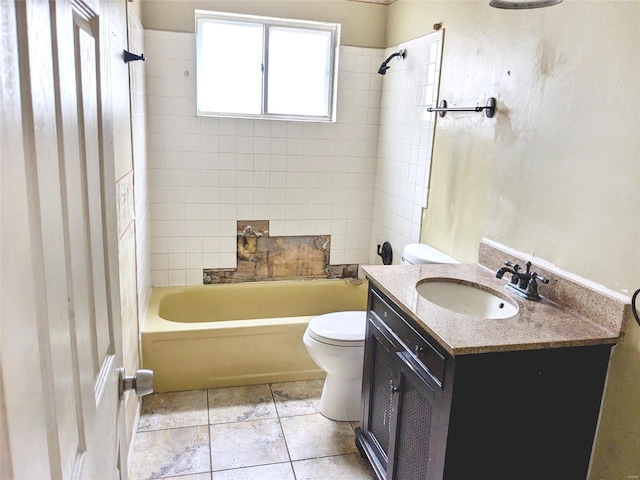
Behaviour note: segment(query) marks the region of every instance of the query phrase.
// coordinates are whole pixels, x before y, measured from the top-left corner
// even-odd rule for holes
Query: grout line
[[[211,444],[211,433],[210,414],[209,395],[208,391],[210,390],[206,389],[207,414],[207,423],[208,435],[209,457],[209,476],[212,480],[213,469],[212,471],[213,465],[212,451]]]
[[[297,480],[297,478],[291,457],[291,455],[288,444],[281,421],[280,413],[277,406],[271,383],[268,384],[268,386],[276,411],[277,418],[280,429],[282,433],[282,436],[289,460],[289,464],[294,478],[294,480]]]

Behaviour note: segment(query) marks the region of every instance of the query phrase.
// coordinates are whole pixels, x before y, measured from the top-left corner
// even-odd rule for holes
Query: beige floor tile
[[[351,454],[349,455],[343,455],[318,458],[293,462],[293,466],[297,480],[373,480],[377,477],[364,461],[359,454]]]
[[[285,462],[290,461],[278,419],[266,419],[233,423],[226,423],[210,425],[211,461],[213,471]]]
[[[324,379],[320,380],[300,381],[293,382],[277,383],[271,384],[271,388],[276,405],[277,410],[280,417],[318,413],[318,407],[320,398],[324,384]]]
[[[246,386],[219,388],[208,390],[209,404],[209,424],[232,422],[238,422],[261,419],[272,418],[276,418],[277,415],[271,392],[268,385],[253,385]]]
[[[208,425],[207,398],[206,390],[189,391],[163,393],[150,395],[143,398],[143,405],[138,426],[138,432],[146,431],[202,425]]]
[[[296,480],[291,465],[289,462],[283,463],[236,469],[212,472],[212,480]]]
[[[210,472],[209,435],[207,426],[200,426],[145,432],[139,432],[136,436],[133,458],[129,476],[131,480],[163,478],[173,476],[207,472]]]
[[[326,418],[320,414],[313,414],[280,418],[282,427],[292,461],[334,455],[348,454],[358,452],[355,443],[355,435],[349,422],[337,422]]]

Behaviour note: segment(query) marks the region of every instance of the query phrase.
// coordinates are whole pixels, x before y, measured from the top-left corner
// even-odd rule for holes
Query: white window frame
[[[263,28],[262,92],[261,113],[257,114],[214,112],[197,109],[197,116],[229,117],[234,118],[270,119],[292,121],[319,122],[336,122],[337,81],[341,24],[321,22],[229,13],[200,10],[195,9],[196,35],[196,74],[198,74],[198,65],[203,59],[200,31],[200,24],[209,20],[220,20],[228,22],[249,23],[261,24]],[[330,32],[332,41],[329,64],[330,68],[329,77],[327,108],[328,116],[313,116],[289,114],[276,114],[267,112],[268,92],[268,75],[269,29],[274,26]],[[201,87],[199,77],[197,77],[197,93]]]

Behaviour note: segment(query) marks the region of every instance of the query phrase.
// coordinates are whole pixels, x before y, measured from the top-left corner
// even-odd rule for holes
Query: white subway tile
[[[280,236],[285,235],[286,229],[286,220],[284,220],[284,216],[280,216],[282,219],[276,219],[277,217],[272,214],[271,215],[272,220],[270,222],[270,236]],[[273,211],[273,206],[270,210]]]
[[[215,135],[219,134],[219,119],[215,117],[197,117],[201,119],[201,133],[209,135]]]
[[[185,235],[189,237],[197,237],[202,236],[203,232],[202,224],[203,222],[199,220],[185,220]]]
[[[185,237],[185,220],[167,220],[166,225],[167,223],[167,227],[166,236],[169,237]]]
[[[253,203],[239,203],[236,207],[236,214],[237,218],[242,219],[253,218],[257,218],[254,213]]]
[[[186,237],[172,237],[167,239],[167,253],[184,253],[186,250]]]
[[[221,268],[220,254],[219,250],[215,252],[207,252],[203,253],[203,268]]]
[[[160,270],[152,269],[151,276],[151,280],[152,286],[168,286],[169,284],[168,274],[168,270]]]
[[[203,237],[189,237],[185,238],[185,252],[188,254],[201,254],[203,251]]]
[[[236,119],[228,118],[219,118],[219,134],[226,136],[237,136],[237,124]]]
[[[167,213],[166,219],[170,220],[184,220],[185,216],[185,207],[184,203],[180,202],[181,203],[169,203],[166,205]]]
[[[223,152],[221,151],[219,155],[220,165],[220,170],[229,170],[236,171],[236,157],[237,157],[236,153]]]
[[[330,264],[334,265],[338,265],[346,263],[345,260],[345,251],[341,249],[337,249],[332,245],[330,253]]]
[[[276,138],[272,137],[271,142],[271,146],[270,148],[271,154],[280,155],[287,155],[288,140],[284,137],[280,138]],[[273,132],[273,127],[272,130]]]
[[[237,244],[237,236],[221,236],[220,239],[220,252],[236,252]]]
[[[192,186],[184,187],[184,203],[202,203],[203,201],[202,191],[202,187],[195,186],[191,187]]]
[[[186,270],[168,270],[168,286],[181,286],[186,285]]]
[[[237,220],[237,209],[236,204],[220,204],[220,220]]]
[[[221,219],[220,224],[220,231],[222,236],[236,236],[237,232],[237,222],[233,219],[230,220],[226,219]]]
[[[219,151],[226,153],[237,153],[237,146],[236,137],[234,136],[225,135],[219,137]]]
[[[233,252],[220,252],[220,268],[237,268],[237,259],[235,251]]]
[[[151,254],[151,268],[154,270],[160,270],[168,268],[168,254]]]
[[[203,175],[209,171],[214,171],[220,169],[220,155],[216,152],[203,152],[202,154],[201,167],[203,171]]]
[[[187,253],[184,257],[184,262],[185,268],[190,269],[203,269],[203,253]]]
[[[168,253],[168,242],[166,237],[150,237],[150,246],[151,252],[149,253],[156,254],[164,254]]]
[[[201,265],[199,268],[188,268],[186,271],[186,285],[203,285],[203,269]]]
[[[260,137],[264,137],[269,138],[271,135],[271,125],[273,122],[269,120],[256,120],[254,123],[254,135],[256,138]]]
[[[220,252],[220,237],[216,235],[214,236],[206,236],[202,237],[203,264],[203,267],[206,268],[209,266],[205,260],[205,254],[218,253]]]
[[[253,151],[257,154],[267,154],[271,153],[271,145],[270,138],[266,137],[253,137]]]
[[[234,187],[220,187],[220,200],[221,204],[235,204],[237,201],[237,189],[234,185]]]
[[[252,154],[254,151],[253,137],[245,136],[236,136],[236,150],[239,155],[241,153],[246,154]]]
[[[291,122],[279,121],[272,121],[271,126],[271,138],[285,138],[288,136],[287,131],[289,127],[287,124]]]

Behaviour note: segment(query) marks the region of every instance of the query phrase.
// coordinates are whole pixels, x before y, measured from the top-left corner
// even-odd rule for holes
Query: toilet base
[[[341,421],[360,421],[362,416],[361,409],[361,378],[341,378],[328,374],[325,381],[319,405],[319,410],[322,415],[332,420]]]

